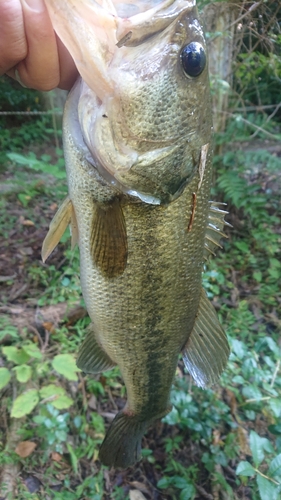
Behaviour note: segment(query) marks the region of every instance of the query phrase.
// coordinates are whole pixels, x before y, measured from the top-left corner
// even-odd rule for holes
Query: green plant
[[[241,461],[238,465],[236,471],[237,475],[242,476],[241,480],[246,484],[248,482],[247,478],[250,477],[251,484],[255,478],[257,485],[261,500],[267,500],[270,498],[273,500],[277,500],[280,498],[281,488],[281,454],[279,454],[273,458],[274,449],[271,443],[267,438],[261,437],[255,432],[251,430],[250,437],[250,444],[253,460],[253,465],[247,461]]]
[[[28,382],[29,388],[26,390],[20,390],[20,394],[14,399],[11,410],[11,416],[15,418],[20,418],[31,413],[41,400],[41,404],[52,401],[53,406],[58,409],[68,408],[72,405],[73,400],[67,396],[65,389],[61,385],[52,384],[44,385],[43,380],[44,375],[50,370],[52,364],[53,369],[68,380],[77,380],[77,369],[74,358],[71,354],[56,354],[50,364],[50,360],[44,356],[35,343],[25,342],[20,348],[14,345],[1,347],[4,355],[9,363],[6,367],[1,368],[0,373],[0,386],[3,390],[11,381],[17,382],[25,387]],[[10,368],[11,364],[15,366]]]

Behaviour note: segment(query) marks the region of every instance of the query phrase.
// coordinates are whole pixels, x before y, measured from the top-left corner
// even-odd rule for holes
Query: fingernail
[[[44,11],[45,9],[46,8],[43,0],[23,0],[23,4],[24,2],[27,6],[29,8],[35,12],[37,12],[39,13]]]
[[[22,83],[18,70],[16,69],[15,68],[14,75],[15,73],[15,78],[20,85],[24,88],[28,88]]]

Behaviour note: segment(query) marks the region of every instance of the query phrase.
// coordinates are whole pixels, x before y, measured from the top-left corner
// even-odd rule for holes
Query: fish
[[[99,458],[104,465],[124,469],[136,463],[141,458],[141,440],[150,425],[170,412],[170,394],[180,354],[187,369],[198,386],[203,388],[216,384],[227,363],[229,352],[227,337],[202,286],[202,273],[206,259],[219,247],[225,223],[224,205],[209,200],[212,176],[213,134],[211,103],[206,42],[194,0],[79,0],[46,0],[54,29],[73,57],[80,75],[66,101],[63,120],[63,138],[68,186],[68,195],[51,223],[41,250],[44,262],[57,245],[67,226],[71,228],[72,247],[79,245],[81,288],[91,322],[77,358],[77,366],[85,373],[96,374],[118,365],[126,387],[127,401],[124,408],[115,416],[100,447]]]

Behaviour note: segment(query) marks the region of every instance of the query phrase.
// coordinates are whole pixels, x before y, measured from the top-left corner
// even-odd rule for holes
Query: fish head
[[[79,90],[80,94],[78,109],[79,121],[84,140],[91,154],[93,162],[103,177],[123,191],[152,204],[168,203],[178,197],[184,188],[198,171],[202,146],[211,141],[212,127],[206,44],[194,0],[134,1],[124,2],[100,0],[95,16],[85,15],[90,0],[81,0],[80,26],[84,26],[79,35],[73,30],[71,40],[55,25],[59,35],[73,56],[83,80]],[[73,9],[78,17],[75,0],[69,0],[68,4],[75,3]],[[65,3],[65,0],[57,0],[55,4]],[[141,3],[143,9],[136,13]],[[125,13],[134,13],[131,17]],[[47,4],[55,2],[48,0]]]

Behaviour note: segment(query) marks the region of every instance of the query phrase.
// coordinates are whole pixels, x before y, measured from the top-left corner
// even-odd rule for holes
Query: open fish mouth
[[[128,193],[148,203],[159,204],[172,202],[182,191],[182,187],[191,180],[199,163],[201,146],[192,143],[197,129],[191,126],[184,136],[179,125],[184,112],[180,93],[185,93],[186,79],[180,64],[181,38],[181,19],[194,9],[195,0],[134,1],[88,0],[78,3],[73,0],[63,0],[58,7],[54,0],[47,0],[53,24],[58,34],[72,55],[82,78],[78,108],[78,118],[83,138],[92,158],[92,162],[104,178],[124,193]],[[174,111],[173,125],[165,128],[161,125],[168,117],[163,113],[160,117],[159,112],[167,100],[167,113],[171,106],[169,94],[169,80],[176,75],[180,82],[177,99],[178,105],[178,117]],[[204,43],[200,25],[194,20],[190,30],[195,30],[197,38]],[[192,155],[186,154],[186,143],[192,150]],[[62,16],[70,22],[61,22]],[[157,123],[153,126],[155,114]]]

